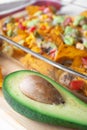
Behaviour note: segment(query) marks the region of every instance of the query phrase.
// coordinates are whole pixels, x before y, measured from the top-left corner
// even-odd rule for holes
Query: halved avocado
[[[48,77],[41,74],[40,73],[28,70],[22,70],[20,71],[14,72],[10,74],[4,79],[3,88],[3,93],[7,102],[11,105],[14,110],[23,115],[31,119],[39,121],[46,123],[62,126],[66,127],[77,128],[81,130],[87,130],[87,104],[82,101],[76,97],[70,92],[65,88],[60,85],[53,80]],[[22,81],[23,81],[26,76],[30,76],[31,75],[35,75],[41,77],[47,81],[55,87],[62,96],[65,102],[66,103],[54,104],[48,104],[39,102],[32,99],[28,97],[24,94],[23,93],[20,89],[20,85]]]

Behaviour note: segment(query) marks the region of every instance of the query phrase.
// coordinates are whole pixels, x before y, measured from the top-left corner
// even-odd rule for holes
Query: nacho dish
[[[80,14],[77,16],[60,15],[56,9],[57,8],[55,8],[51,6],[47,7],[48,6],[33,6],[35,5],[26,7],[25,12],[26,10],[26,15],[22,16],[18,15],[20,16],[15,17],[11,16],[4,18],[0,21],[0,33],[5,36],[19,44],[28,48],[35,52],[40,54],[45,57],[51,60],[71,68],[86,75],[87,75],[87,12],[85,11]],[[3,41],[2,47],[1,51],[8,55],[13,57],[20,61],[25,67],[27,69],[31,69],[39,72],[50,77],[59,83],[71,90],[81,94],[82,95],[87,96],[87,80],[81,78],[68,73],[58,69],[40,60],[31,55],[26,53],[19,49]]]

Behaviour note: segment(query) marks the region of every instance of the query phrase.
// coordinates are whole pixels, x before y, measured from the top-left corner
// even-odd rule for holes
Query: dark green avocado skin
[[[17,112],[24,116],[33,120],[34,120],[45,123],[54,125],[61,126],[69,128],[75,128],[75,130],[87,130],[87,125],[82,125],[81,123],[81,125],[76,122],[77,123],[72,123],[71,121],[67,121],[62,119],[54,118],[53,117],[49,115],[45,115],[36,111],[31,109],[32,108],[27,107],[23,104],[19,102],[11,96],[7,90],[7,85],[6,87],[5,81],[9,75],[13,75],[18,73],[22,74],[20,73],[25,73],[27,71],[28,73],[32,73],[31,72],[36,75],[39,73],[33,71],[27,70],[22,70],[20,71],[14,72],[11,74],[10,74],[7,76],[6,77],[4,81],[2,91],[3,89],[3,94],[6,100],[11,107]],[[49,77],[45,76],[45,77],[50,79]]]

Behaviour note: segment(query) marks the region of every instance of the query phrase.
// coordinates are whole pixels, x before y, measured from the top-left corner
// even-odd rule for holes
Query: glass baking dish
[[[26,6],[31,5],[36,5],[43,6],[43,5],[47,6],[51,6],[51,5],[56,7],[56,10],[57,8],[59,14],[63,15],[63,14],[67,15],[71,15],[69,14],[73,15],[77,14],[85,10],[85,8],[78,6],[74,5],[76,4],[72,5],[72,1],[69,2],[71,3],[65,4],[64,5],[62,1],[62,5],[60,1],[52,0],[38,0],[36,1],[30,1],[30,4],[27,0],[21,7],[9,10],[12,12],[7,11],[9,12],[7,13],[2,13],[0,16],[0,17],[2,20],[6,19],[6,17],[10,16],[14,17],[18,17],[20,18],[24,16],[24,17],[28,17],[26,16],[28,15],[26,9],[25,11]],[[53,73],[52,75],[52,70],[55,71],[57,71],[56,68],[51,66],[43,61],[42,61],[38,59],[37,61],[34,61],[38,68],[39,68],[39,64],[37,64],[41,62],[41,64],[43,64],[41,69],[40,72],[41,72],[46,75],[52,78],[53,78],[56,82],[59,77],[57,73],[55,73],[55,78],[52,77]],[[16,55],[20,55],[18,53],[21,53],[21,57],[25,55],[26,55],[26,53],[20,50],[19,51],[19,52],[16,51],[15,53],[17,53],[12,57],[15,59],[18,61],[19,61],[19,60]],[[74,91],[73,92],[73,93],[79,96],[80,97],[82,98],[80,99],[87,100],[85,96],[82,96],[78,93]],[[24,65],[24,68],[27,69],[32,69],[27,65],[28,64]],[[36,69],[34,65],[32,68],[33,69],[37,71],[40,71],[38,70],[40,69]],[[13,52],[11,51],[7,52],[6,55],[8,55],[8,52],[10,54]],[[49,67],[50,69],[49,74],[46,73],[48,73],[47,71]],[[45,64],[47,65],[46,69],[44,69],[42,68],[46,65]],[[78,8],[77,13],[76,10],[73,10],[74,8]],[[59,69],[59,73],[61,74],[61,72]],[[69,8],[69,6],[71,7],[73,8]]]

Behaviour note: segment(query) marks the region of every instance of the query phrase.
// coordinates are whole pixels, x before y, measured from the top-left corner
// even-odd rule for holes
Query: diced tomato
[[[36,30],[36,26],[34,26],[29,29],[30,32],[34,32]]]
[[[87,57],[83,57],[82,60],[83,65],[87,65]]]
[[[15,21],[18,22],[19,22],[19,18],[15,18]]]
[[[41,30],[45,30],[46,28],[47,27],[43,25],[42,27],[41,25]]]
[[[43,11],[46,7],[45,6],[41,6],[40,5],[39,10]]]
[[[26,26],[23,26],[22,23],[19,23],[18,27],[22,30],[25,30],[26,28]]]
[[[69,88],[72,90],[79,90],[83,88],[85,84],[86,83],[82,80],[74,80],[70,82]]]

